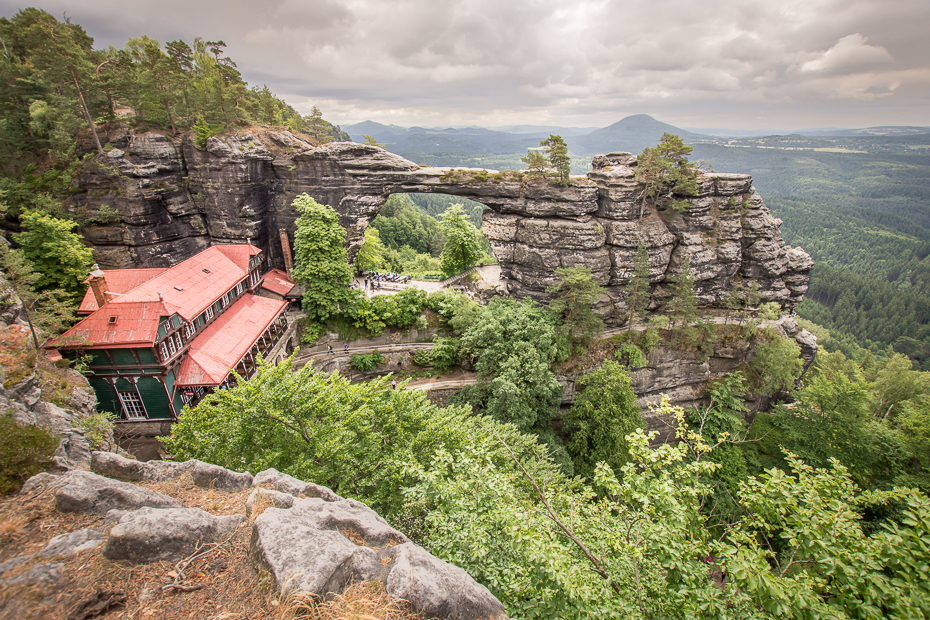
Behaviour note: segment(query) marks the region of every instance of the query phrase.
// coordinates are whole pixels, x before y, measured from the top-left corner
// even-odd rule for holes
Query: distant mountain
[[[586,135],[598,129],[597,127],[565,127],[530,125],[511,125],[507,126],[493,127],[492,129],[503,132],[515,134],[525,134],[542,135],[546,137],[551,134],[559,135],[565,138],[572,136]]]
[[[867,128],[812,131],[803,131],[794,132],[804,135],[846,137],[865,136],[885,136],[890,137],[920,135],[930,133],[930,127],[912,126],[877,126]]]
[[[579,154],[601,154],[616,151],[625,151],[638,154],[646,147],[655,146],[663,134],[667,132],[681,137],[685,143],[690,144],[714,141],[711,136],[690,132],[666,123],[660,122],[648,115],[640,114],[627,117],[607,127],[596,130],[586,135],[574,137],[567,141],[571,152]]]

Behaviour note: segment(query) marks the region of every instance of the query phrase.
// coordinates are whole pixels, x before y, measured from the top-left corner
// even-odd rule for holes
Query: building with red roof
[[[185,404],[193,403],[212,390],[229,388],[235,381],[235,374],[249,378],[256,371],[257,357],[273,350],[287,330],[286,301],[258,296],[263,285],[261,249],[248,245],[213,246],[169,269],[94,270],[88,279],[89,288],[80,308],[87,316],[50,345],[71,360],[86,354],[90,371],[89,382],[95,390],[100,408],[115,413],[123,421],[174,419]],[[272,270],[273,287],[284,288],[288,275]]]

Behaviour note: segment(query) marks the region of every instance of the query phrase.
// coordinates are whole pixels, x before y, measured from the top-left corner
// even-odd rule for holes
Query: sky
[[[164,43],[173,39],[221,39],[249,85],[265,85],[304,114],[316,104],[326,119],[342,125],[367,120],[406,126],[482,125],[488,127],[523,124],[587,127],[605,126],[632,114],[643,113],[680,127],[751,129],[852,128],[885,125],[930,125],[930,0],[577,0],[573,2],[549,0],[203,0],[40,0],[32,4],[0,0],[0,15],[10,17],[25,6],[36,6],[83,26],[98,47],[123,46],[128,38],[146,34]]]

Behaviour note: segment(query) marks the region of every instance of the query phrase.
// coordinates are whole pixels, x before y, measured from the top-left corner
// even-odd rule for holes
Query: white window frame
[[[184,334],[184,338],[188,339],[192,337],[196,331],[193,323],[185,323]]]
[[[123,411],[127,419],[146,419],[147,415],[141,398],[136,391],[121,391],[117,390],[117,394],[120,400]]]
[[[180,333],[176,333],[174,337],[176,341],[177,346],[177,350],[180,351],[183,347],[183,343],[182,338]]]
[[[258,283],[258,282],[260,278],[259,274],[258,269],[254,269],[250,275],[249,282],[250,282],[250,286],[253,286]]]
[[[223,296],[222,295],[221,306],[225,308],[229,303],[230,292],[226,292]]]
[[[165,341],[162,341],[160,348],[162,359],[165,360],[169,359],[168,350],[167,345]]]
[[[173,336],[166,339],[165,341],[168,345],[168,348],[170,352],[170,356],[175,356],[177,349],[174,338]]]
[[[239,282],[235,288],[235,295],[237,296],[241,294],[243,290],[244,286],[243,282]]]
[[[214,315],[212,305],[208,307],[207,308],[204,313],[206,317],[206,321],[209,321],[213,319]]]

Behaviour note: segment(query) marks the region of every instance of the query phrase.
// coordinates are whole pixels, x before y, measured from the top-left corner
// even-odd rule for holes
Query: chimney
[[[159,301],[163,301],[163,296],[161,292],[157,292],[157,296]]]
[[[290,247],[288,235],[286,229],[280,229],[279,232],[281,246],[284,258],[285,269],[288,276],[290,276],[293,269],[293,260]]]
[[[95,299],[99,308],[102,308],[107,302],[106,293],[107,286],[104,272],[100,270],[98,265],[94,264],[94,270],[90,272],[89,279],[89,283]]]

